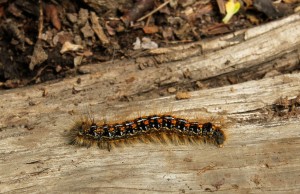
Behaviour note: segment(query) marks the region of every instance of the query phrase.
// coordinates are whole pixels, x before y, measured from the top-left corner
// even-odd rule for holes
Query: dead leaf
[[[82,27],[84,25],[85,25],[89,17],[89,13],[87,9],[80,8],[78,16],[78,20],[77,21],[78,25]]]
[[[50,18],[51,22],[56,29],[59,30],[61,29],[61,23],[58,15],[58,11],[56,6],[52,4],[47,4],[45,7],[45,11],[46,17],[49,21]]]
[[[18,8],[16,7],[14,3],[10,3],[12,4],[9,4],[8,9],[8,11],[12,14],[17,17],[21,17],[22,15],[22,11]]]
[[[94,32],[89,23],[90,22],[86,22],[86,23],[80,30],[84,36],[84,38],[94,37],[92,36],[94,36]]]
[[[73,44],[68,41],[66,41],[63,45],[61,50],[60,51],[61,55],[62,54],[68,51],[77,51],[84,48],[82,47],[84,46],[80,45]]]
[[[4,7],[2,6],[0,6],[0,17],[1,19],[4,15],[5,17]]]
[[[207,27],[207,28],[202,30],[203,34],[208,35],[213,35],[222,34],[230,32],[230,30],[226,24],[222,23],[216,23],[215,25]]]
[[[143,29],[143,31],[147,34],[152,34],[157,33],[159,29],[158,28],[157,26],[145,26]]]
[[[246,16],[250,21],[252,23],[258,25],[260,22],[258,18],[254,15],[250,14],[246,14]]]
[[[35,66],[42,63],[48,59],[48,55],[45,51],[42,46],[42,42],[41,41],[37,41],[34,48],[33,55],[31,57],[31,61],[29,65],[29,69],[32,70],[33,70]]]
[[[226,14],[226,10],[224,0],[217,0],[218,8],[219,6],[220,13],[225,15]]]
[[[99,39],[104,45],[109,44],[109,42],[110,42],[103,29],[99,22],[98,18],[95,12],[91,12],[91,16],[92,28],[96,34]]]
[[[150,40],[152,39],[145,37],[142,38],[142,42],[137,36],[136,41],[137,42],[133,43],[134,47],[133,49],[135,50],[142,49],[151,49],[158,48],[158,44]]]
[[[243,2],[247,5],[245,6],[246,8],[247,9],[253,5],[253,0],[243,0]]]

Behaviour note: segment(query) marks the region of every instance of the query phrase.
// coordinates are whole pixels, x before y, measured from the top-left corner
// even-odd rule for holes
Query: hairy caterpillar
[[[96,143],[101,148],[110,150],[113,147],[128,143],[136,142],[151,143],[149,142],[158,143],[171,143],[176,144],[197,143],[202,141],[205,142],[210,142],[220,147],[221,147],[226,139],[224,132],[221,129],[210,122],[203,123],[195,122],[191,122],[186,119],[180,118],[170,115],[152,115],[141,117],[131,120],[113,124],[98,124],[91,120],[86,119],[76,124],[71,130],[71,143],[88,147]]]

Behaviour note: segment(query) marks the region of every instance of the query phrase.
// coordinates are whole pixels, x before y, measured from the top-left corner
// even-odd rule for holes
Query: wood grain
[[[30,192],[112,192],[123,193],[182,192],[195,193],[213,191],[218,191],[222,193],[245,193],[249,192],[278,193],[284,192],[297,193],[300,188],[300,182],[297,178],[300,172],[299,149],[300,141],[299,120],[295,119],[283,120],[274,119],[266,106],[275,101],[277,96],[286,96],[293,97],[299,93],[300,83],[300,74],[280,76],[221,88],[191,92],[191,99],[176,101],[174,96],[138,102],[120,103],[112,107],[105,106],[92,100],[86,102],[85,95],[79,94],[73,97],[73,101],[82,101],[81,105],[76,105],[68,98],[50,96],[42,97],[35,96],[39,92],[29,92],[37,87],[20,89],[18,97],[13,90],[1,95],[2,109],[12,112],[1,112],[1,139],[0,143],[1,173],[1,192],[19,193]],[[89,149],[69,145],[65,130],[69,129],[72,125],[72,119],[79,115],[83,107],[89,103],[93,103],[93,109],[106,111],[106,118],[113,120],[116,113],[130,117],[139,113],[131,113],[134,105],[135,110],[144,110],[144,113],[151,112],[151,105],[156,104],[162,107],[172,106],[174,114],[187,115],[218,115],[231,123],[227,129],[228,139],[223,149],[208,145],[192,146],[171,146],[138,144],[119,149],[115,149],[110,152],[93,147]],[[29,105],[25,99],[35,99],[36,105]],[[103,117],[103,112],[97,111],[94,117],[99,118]],[[74,109],[75,115],[68,115]],[[256,123],[247,122],[256,119]],[[70,94],[72,89],[67,89]]]
[[[157,67],[148,67],[137,72],[137,64],[133,60],[118,62],[114,65],[109,63],[90,66],[90,74],[42,84],[0,92],[0,193],[62,193],[66,192],[83,193],[155,193],[159,192],[170,193],[195,193],[206,192],[229,193],[300,193],[300,156],[299,152],[300,144],[299,115],[286,118],[277,117],[269,106],[280,97],[295,98],[300,92],[300,73],[287,74],[216,88],[190,92],[190,99],[176,100],[174,95],[137,101],[119,101],[121,96],[148,95],[152,89],[161,87],[163,81],[178,75],[176,83],[183,84],[224,74],[234,67],[240,69],[266,63],[266,60],[279,59],[282,53],[292,53],[294,64],[299,64],[298,53],[299,37],[299,14],[289,25],[293,31],[282,31],[281,25],[273,32],[281,35],[276,43],[278,52],[273,49],[275,42],[265,42],[267,31],[251,40],[193,58],[182,61],[161,64]],[[211,145],[187,146],[137,144],[114,150],[110,152],[93,147],[88,149],[69,145],[67,135],[75,120],[79,119],[82,114],[86,114],[90,109],[95,119],[113,121],[120,119],[133,118],[141,114],[163,113],[172,111],[173,114],[191,118],[210,119],[223,125],[229,137],[223,149]],[[246,51],[238,50],[252,44],[254,49],[263,49],[257,55],[250,55]],[[184,69],[192,69],[192,78],[182,78]],[[231,62],[228,68],[223,62],[227,57]],[[264,42],[260,47],[256,45],[260,40]],[[238,56],[229,55],[233,50]]]

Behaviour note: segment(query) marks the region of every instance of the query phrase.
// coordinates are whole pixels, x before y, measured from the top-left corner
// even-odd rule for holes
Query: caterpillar
[[[76,123],[74,127],[71,130],[71,144],[81,145],[89,147],[94,144],[96,144],[101,148],[107,149],[109,152],[113,147],[117,147],[123,144],[135,142],[150,143],[161,143],[165,144],[169,143],[178,144],[185,144],[187,143],[196,144],[202,141],[205,142],[210,142],[220,147],[222,147],[226,138],[223,130],[210,122],[203,123],[197,122],[192,122],[186,119],[180,118],[170,115],[152,115],[148,116],[143,116],[135,119],[113,124],[97,124],[91,119],[85,119]]]

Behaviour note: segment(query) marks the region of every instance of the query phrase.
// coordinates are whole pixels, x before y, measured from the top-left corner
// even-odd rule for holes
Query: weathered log
[[[281,60],[283,55],[293,56],[295,66],[299,64],[300,16],[294,15],[277,22],[282,24],[268,31],[266,23],[264,32],[223,49],[212,49],[178,61],[174,60],[141,70],[133,60],[91,65],[80,70],[91,73],[83,76],[0,92],[0,192],[16,193],[47,192],[57,193],[68,192],[107,192],[128,193],[181,192],[194,193],[216,191],[223,193],[237,193],[258,192],[265,193],[300,192],[299,176],[300,172],[300,132],[298,115],[279,117],[271,105],[280,97],[294,98],[300,93],[300,73],[287,74],[221,87],[190,92],[190,99],[176,100],[174,95],[149,99],[149,90],[158,91],[170,79],[177,80],[168,84],[188,85],[192,82],[215,78],[228,73],[261,65],[269,65],[272,60]],[[99,149],[95,147],[87,148],[70,145],[67,135],[75,120],[78,119],[90,109],[95,119],[113,121],[120,118],[133,118],[140,114],[162,113],[167,112],[189,118],[211,119],[222,125],[228,136],[227,140],[223,148],[218,148],[212,145],[160,145],[136,144],[110,151]],[[121,96],[133,97],[133,101],[119,101]],[[191,75],[184,78],[183,72],[188,69]],[[243,37],[250,33],[253,29],[243,31]],[[254,28],[262,30],[263,26]]]

